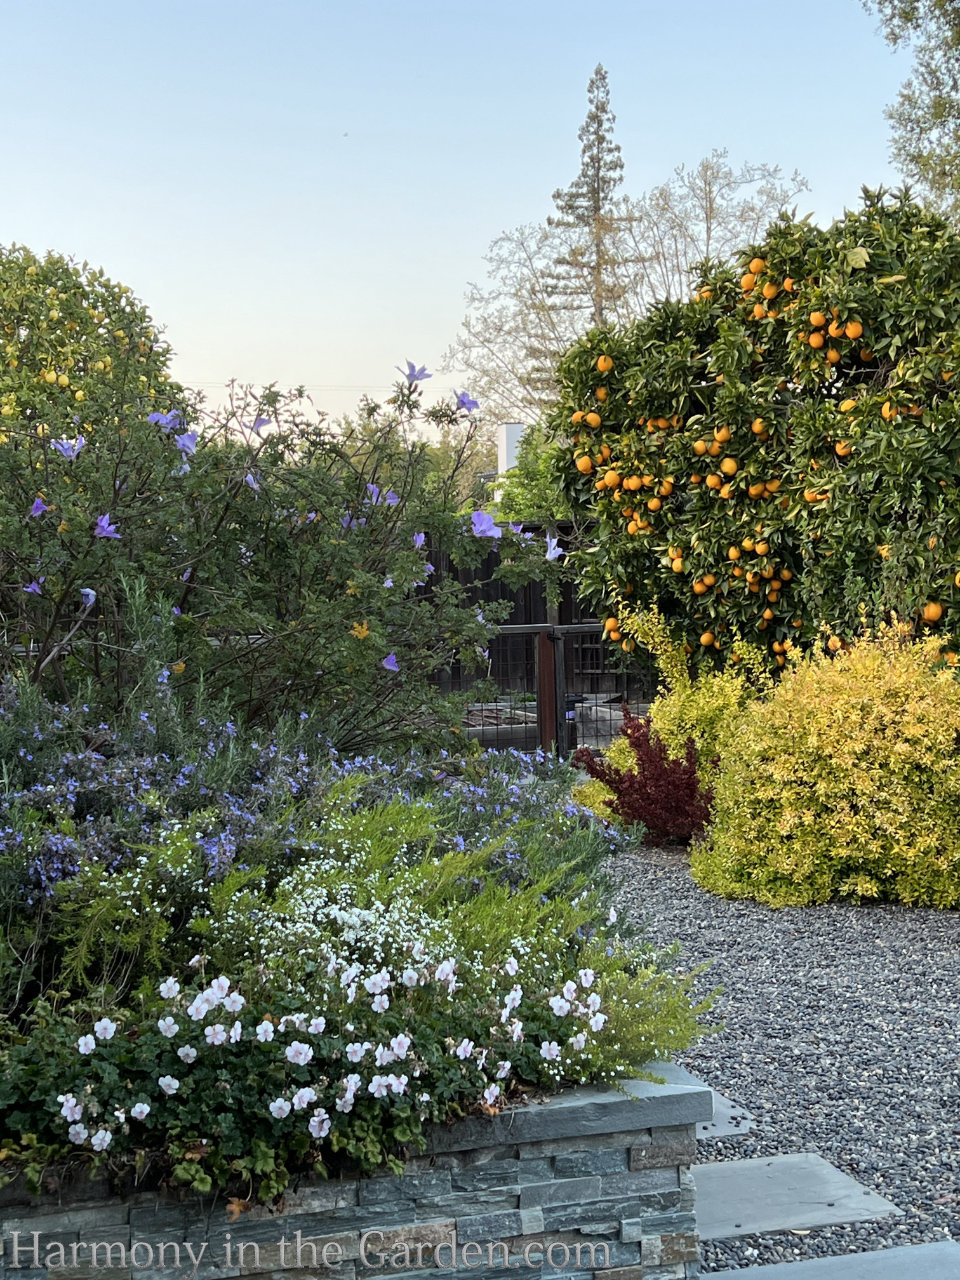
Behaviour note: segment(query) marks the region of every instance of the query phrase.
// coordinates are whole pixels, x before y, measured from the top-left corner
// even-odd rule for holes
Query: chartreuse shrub
[[[763,700],[747,704],[739,715],[736,736],[727,740],[715,782],[713,819],[707,840],[693,855],[693,874],[703,887],[729,897],[751,897],[774,906],[803,906],[836,898],[877,899],[945,908],[960,905],[960,689],[952,668],[940,661],[938,640],[912,641],[904,629],[889,628],[840,652],[818,651],[789,664],[776,688]]]

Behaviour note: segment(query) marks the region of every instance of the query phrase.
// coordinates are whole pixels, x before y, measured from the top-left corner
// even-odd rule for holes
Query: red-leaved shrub
[[[692,740],[688,740],[685,760],[669,759],[664,744],[652,734],[649,718],[634,717],[625,704],[623,710],[623,728],[636,762],[631,770],[619,769],[587,748],[581,748],[574,754],[574,762],[613,792],[613,799],[606,802],[613,813],[626,825],[641,823],[646,828],[645,843],[654,844],[665,840],[686,842],[701,835],[708,817],[712,796],[700,786],[696,766],[696,751]]]

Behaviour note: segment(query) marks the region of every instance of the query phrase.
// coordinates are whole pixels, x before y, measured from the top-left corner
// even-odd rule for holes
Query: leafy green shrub
[[[789,665],[777,687],[763,700],[747,704],[739,715],[736,736],[728,738],[715,784],[713,822],[706,843],[693,854],[693,875],[706,888],[729,897],[752,897],[774,906],[805,905],[839,897],[870,898],[941,907],[960,905],[960,839],[956,817],[960,803],[960,683],[939,658],[938,640],[912,641],[905,628],[888,629],[832,656],[825,650]]]

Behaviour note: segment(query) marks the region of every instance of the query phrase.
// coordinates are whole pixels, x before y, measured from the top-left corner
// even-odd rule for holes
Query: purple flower
[[[367,483],[366,488],[368,499],[374,506],[378,503],[381,495],[381,491],[377,485],[373,483]]]
[[[502,531],[495,523],[492,517],[488,513],[481,511],[475,511],[471,517],[472,531],[475,537],[487,537],[495,539],[502,537]]]
[[[508,527],[511,531],[517,534],[521,534],[523,531],[523,527],[521,523],[516,523],[510,522]]]
[[[384,579],[383,586],[385,588],[392,588],[393,584],[392,578],[388,577]]]
[[[33,581],[21,589],[26,593],[41,595],[41,584],[46,580],[42,576],[40,579]]]
[[[109,513],[101,515],[97,519],[94,533],[94,537],[119,539],[121,536],[114,525],[110,524]]]
[[[252,472],[249,472],[245,475],[243,483],[247,485],[256,493],[260,491],[260,484]]]
[[[181,424],[182,419],[180,413],[174,409],[167,413],[154,412],[147,416],[147,422],[152,424],[159,425],[167,433]]]
[[[385,505],[392,506],[399,504],[400,500],[399,496],[390,488],[384,496]]]
[[[425,533],[419,532],[414,535],[413,541],[414,548],[418,550],[423,547],[425,540]]]
[[[418,367],[407,359],[406,361],[407,367],[406,373],[397,366],[397,371],[401,373],[406,379],[408,383],[412,385],[418,382],[433,377],[426,370],[425,366]]]
[[[456,395],[456,401],[458,408],[470,412],[475,411],[479,406],[478,402],[470,397],[466,391],[462,391]]]
[[[259,435],[263,427],[270,425],[271,420],[258,416],[255,420],[251,427],[247,427],[247,424],[243,423],[241,424],[244,428],[252,431]]]
[[[181,576],[181,579],[184,583],[188,581],[192,575],[192,567],[188,567]]]
[[[563,550],[559,546],[557,539],[547,534],[546,543],[546,555],[545,557],[547,561],[554,561],[564,554]]]
[[[177,447],[184,456],[191,455],[195,453],[198,436],[196,431],[189,431],[175,437],[175,443]]]
[[[397,672],[399,671],[399,667],[395,653],[391,652],[382,662],[382,666],[389,671]]]
[[[81,598],[85,609],[90,609],[97,600],[96,592],[92,589],[85,587],[80,589]]]
[[[85,438],[81,435],[74,442],[64,439],[51,442],[53,448],[60,452],[65,459],[70,460],[75,459],[85,443]]]
[[[51,509],[44,502],[42,498],[38,496],[34,501],[29,514],[32,517],[36,517]]]

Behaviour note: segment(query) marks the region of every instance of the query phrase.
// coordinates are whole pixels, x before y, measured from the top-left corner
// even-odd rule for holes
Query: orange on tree
[[[596,362],[596,367],[600,373],[607,373],[613,370],[613,359],[608,355],[604,354],[599,356]]]
[[[585,422],[591,427],[595,429],[599,428],[603,424],[599,414],[593,411],[591,411],[585,415]]]
[[[766,268],[766,260],[760,256],[756,256],[749,262],[749,270],[756,275],[762,273]]]
[[[943,606],[938,602],[929,601],[923,608],[922,615],[925,622],[932,623],[936,623],[943,617]]]
[[[590,474],[593,470],[593,463],[591,458],[585,454],[576,459],[575,463],[577,470],[584,474]]]
[[[816,349],[821,349],[825,343],[824,335],[820,331],[815,331],[810,333],[808,341],[810,347]]]

